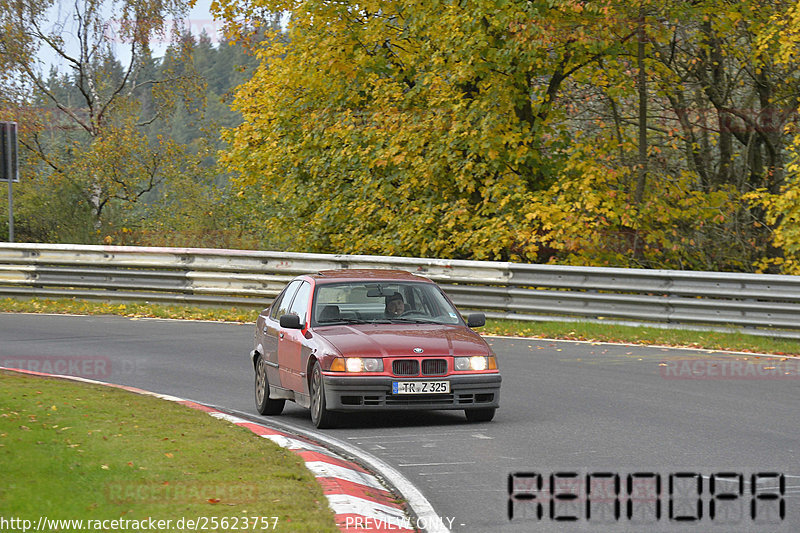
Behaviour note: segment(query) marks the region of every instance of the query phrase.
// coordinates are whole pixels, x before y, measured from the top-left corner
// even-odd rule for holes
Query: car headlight
[[[460,371],[474,371],[493,370],[497,369],[496,357],[492,356],[473,356],[469,357],[454,357],[455,370]]]
[[[379,358],[356,358],[348,357],[346,358],[336,358],[331,365],[331,371],[339,371],[352,373],[369,372],[383,372],[383,361]]]

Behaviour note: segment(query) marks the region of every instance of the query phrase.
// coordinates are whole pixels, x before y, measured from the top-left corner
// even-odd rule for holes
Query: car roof
[[[413,274],[409,272],[400,270],[378,269],[342,269],[340,270],[324,270],[309,276],[319,283],[328,283],[346,281],[366,280],[373,281],[402,281],[433,282],[424,277]]]

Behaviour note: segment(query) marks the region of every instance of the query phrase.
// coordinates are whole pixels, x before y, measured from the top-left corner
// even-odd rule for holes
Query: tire
[[[267,374],[267,365],[263,357],[259,356],[256,362],[255,369],[255,404],[259,413],[263,415],[280,415],[285,405],[285,400],[281,399],[277,400],[269,398],[269,384]]]
[[[335,426],[335,414],[327,409],[325,396],[324,383],[319,363],[315,362],[309,385],[311,400],[310,410],[312,423],[319,429],[331,428]]]
[[[488,422],[492,420],[495,414],[496,408],[480,408],[476,409],[471,409],[465,410],[466,420],[471,423],[482,422]]]

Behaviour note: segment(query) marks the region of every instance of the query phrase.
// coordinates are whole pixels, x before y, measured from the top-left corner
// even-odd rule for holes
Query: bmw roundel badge
[[[417,347],[413,349],[413,352],[419,354],[423,353],[425,351],[421,348]]]

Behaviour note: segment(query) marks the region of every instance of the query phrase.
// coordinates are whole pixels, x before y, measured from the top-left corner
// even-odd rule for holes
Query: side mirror
[[[290,314],[285,314],[280,317],[279,323],[281,327],[287,329],[302,329],[302,324],[300,323],[300,319],[298,315]]]
[[[472,328],[481,327],[485,325],[486,321],[484,313],[470,313],[467,318],[467,323],[468,327]]]

